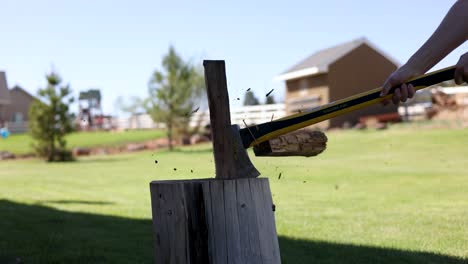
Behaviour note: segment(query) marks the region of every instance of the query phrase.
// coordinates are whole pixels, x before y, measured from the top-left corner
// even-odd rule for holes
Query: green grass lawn
[[[129,131],[107,132],[106,131],[86,132],[78,132],[70,134],[67,138],[67,145],[69,148],[78,147],[110,146],[115,146],[122,145],[126,143],[135,143],[162,137],[165,135],[163,130],[133,130]],[[6,139],[0,139],[0,151],[8,151],[17,154],[25,154],[30,153],[33,151],[31,146],[32,140],[29,134],[14,134]]]
[[[391,129],[384,131],[350,131],[329,133],[328,149],[320,156],[309,158],[255,158],[251,152],[252,160],[264,177],[269,177],[276,209],[276,221],[283,263],[468,263],[468,130],[431,130]],[[27,263],[152,263],[153,248],[149,187],[150,180],[194,178],[206,178],[214,175],[212,152],[207,145],[172,152],[144,152],[109,156],[89,157],[72,163],[48,164],[38,160],[29,160],[0,162],[0,263],[15,263],[17,257]]]

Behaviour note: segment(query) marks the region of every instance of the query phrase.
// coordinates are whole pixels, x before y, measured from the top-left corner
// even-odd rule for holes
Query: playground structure
[[[76,120],[77,127],[81,130],[99,130],[106,129],[106,130],[111,128],[111,116],[104,115],[102,109],[101,105],[101,101],[102,97],[99,89],[90,89],[87,91],[80,92],[78,100],[79,100],[79,113]]]

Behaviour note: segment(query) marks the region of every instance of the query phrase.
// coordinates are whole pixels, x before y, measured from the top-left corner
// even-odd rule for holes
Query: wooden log
[[[170,181],[154,181],[150,183],[155,244],[154,252],[156,264],[163,263],[218,264],[225,263],[234,264],[281,263],[275,224],[272,199],[267,178],[252,178],[225,180],[209,179]]]
[[[261,175],[255,168],[248,157],[246,150],[243,148],[239,133],[239,126],[232,127],[230,117],[229,101],[225,69],[225,62],[221,61],[205,60],[203,64],[205,69],[205,80],[209,104],[212,135],[213,148],[216,171],[216,178],[223,179],[246,178],[252,178]]]
[[[306,157],[315,156],[321,153],[326,149],[327,137],[323,132],[311,130],[299,130],[294,132],[266,141],[254,146],[254,152],[256,156],[304,156]]]

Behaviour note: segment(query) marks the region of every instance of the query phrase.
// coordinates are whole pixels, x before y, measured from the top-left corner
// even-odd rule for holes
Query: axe
[[[269,122],[244,128],[239,130],[240,137],[244,148],[254,147],[255,156],[312,156],[320,153],[325,149],[326,138],[321,132],[315,131],[309,131],[305,133],[305,136],[298,133],[281,138],[281,136],[297,130],[343,114],[382,102],[385,99],[391,98],[395,90],[395,87],[390,90],[389,94],[384,97],[380,97],[381,87],[365,92],[334,102],[317,107],[301,113],[292,115]],[[438,83],[452,79],[455,71],[455,66],[446,68],[410,79],[405,83],[413,85],[415,90],[419,90]],[[292,149],[296,151],[289,151],[284,149],[289,141],[290,145],[288,149]]]
[[[216,137],[226,136],[213,132],[213,140],[215,156],[220,156],[215,152],[224,152],[226,148],[233,150],[234,163],[223,165],[231,158],[221,158],[216,161],[216,171],[223,171],[217,167],[232,167],[233,173],[241,177],[257,177],[259,173],[252,164],[245,150],[253,146],[255,156],[314,156],[325,150],[327,138],[321,131],[308,131],[302,134],[296,130],[360,109],[379,103],[386,99],[390,99],[393,95],[396,87],[392,88],[386,96],[380,98],[381,87],[330,103],[299,113],[261,124],[249,126],[241,129],[238,125],[231,125],[232,139],[221,139]],[[225,76],[224,60],[222,70],[209,70],[205,64],[205,80],[207,85],[211,122],[219,123],[219,116],[226,116],[226,114],[213,111],[221,108],[229,114],[229,108],[226,85],[220,76]],[[455,65],[443,69],[425,74],[408,80],[406,84],[412,84],[416,91],[441,82],[453,79],[455,71]],[[217,90],[213,87],[221,84],[225,87]],[[231,120],[223,120],[226,125]],[[220,125],[217,130],[224,130]],[[210,73],[214,78],[209,78]],[[222,133],[227,134],[227,129]],[[226,144],[233,147],[225,147]]]

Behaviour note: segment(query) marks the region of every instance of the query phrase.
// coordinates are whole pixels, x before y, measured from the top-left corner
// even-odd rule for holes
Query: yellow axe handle
[[[288,116],[269,122],[244,128],[239,131],[244,148],[248,148],[263,142],[294,131],[350,112],[356,110],[379,103],[392,97],[395,90],[394,86],[385,97],[380,97],[381,87],[362,93],[308,110],[301,113]],[[455,70],[455,66],[451,66],[443,69],[422,75],[408,80],[404,83],[413,85],[416,91],[441,82],[453,79]]]

